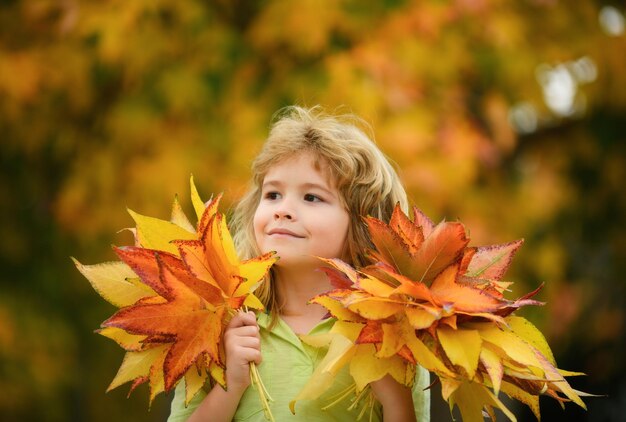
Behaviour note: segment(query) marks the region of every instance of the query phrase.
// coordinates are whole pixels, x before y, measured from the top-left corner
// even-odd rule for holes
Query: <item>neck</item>
[[[281,306],[281,315],[284,319],[288,318],[297,319],[304,319],[316,323],[327,313],[327,310],[321,306],[316,304],[308,304],[309,300],[318,295],[326,292],[332,288],[327,276],[322,272],[310,267],[304,268],[293,268],[275,267],[275,278],[278,300]]]

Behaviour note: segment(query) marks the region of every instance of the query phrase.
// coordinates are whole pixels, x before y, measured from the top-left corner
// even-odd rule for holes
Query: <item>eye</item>
[[[304,200],[308,202],[322,202],[323,200],[319,196],[312,194],[309,193],[304,195]]]
[[[281,195],[277,192],[273,191],[269,191],[264,194],[264,198],[270,200],[275,200],[279,198],[280,196]]]

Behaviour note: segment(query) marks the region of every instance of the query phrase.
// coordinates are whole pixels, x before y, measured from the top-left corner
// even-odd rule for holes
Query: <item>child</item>
[[[339,258],[354,265],[367,263],[365,252],[372,245],[361,216],[372,216],[388,222],[396,202],[408,209],[406,194],[393,168],[372,141],[354,125],[355,118],[325,116],[318,107],[310,109],[291,107],[282,114],[273,126],[262,150],[253,163],[253,180],[251,188],[236,208],[233,223],[234,238],[241,256],[250,257],[273,250],[281,257],[256,293],[266,306],[267,314],[242,313],[233,317],[225,332],[224,341],[227,365],[226,376],[228,392],[216,385],[206,394],[203,390],[184,408],[184,381],[176,389],[169,421],[228,421],[232,420],[265,421],[257,392],[250,388],[249,362],[255,362],[273,401],[270,407],[276,421],[354,421],[361,409],[348,410],[348,399],[322,411],[333,394],[341,391],[352,383],[346,368],[337,376],[331,390],[318,399],[298,401],[295,416],[290,413],[288,404],[306,383],[325,352],[300,342],[298,335],[324,333],[330,329],[334,321],[322,306],[307,303],[311,298],[332,288],[325,274],[317,270],[322,264],[316,257]],[[429,380],[428,372],[419,367],[412,392],[388,376],[370,385],[379,403],[374,409],[373,420],[398,421],[429,421]]]

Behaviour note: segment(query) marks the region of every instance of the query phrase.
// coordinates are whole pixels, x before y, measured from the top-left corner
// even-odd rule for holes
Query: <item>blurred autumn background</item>
[[[124,353],[114,342],[92,333],[115,309],[99,297],[71,263],[70,255],[87,264],[116,259],[109,245],[132,243],[129,233],[117,231],[133,224],[125,208],[166,219],[175,193],[190,212],[188,182],[192,172],[203,197],[223,191],[227,207],[242,194],[249,174],[249,163],[264,140],[273,114],[281,107],[294,103],[355,112],[369,122],[381,148],[396,162],[413,201],[435,220],[460,218],[470,229],[474,245],[506,242],[522,237],[526,240],[508,275],[516,297],[546,283],[538,297],[548,305],[521,311],[545,333],[561,368],[586,372],[588,376],[570,380],[575,388],[609,397],[588,399],[588,412],[568,404],[564,412],[551,400],[541,400],[543,420],[618,421],[626,414],[624,354],[626,247],[626,46],[625,2],[536,0],[505,1],[499,0],[266,0],[107,0],[3,0],[0,5],[0,420],[6,421],[142,421],[166,419],[171,395],[159,395],[149,411],[145,385],[127,399],[127,385],[105,394]],[[451,420],[439,394],[433,394],[433,421]],[[519,420],[533,420],[530,411],[515,407]]]

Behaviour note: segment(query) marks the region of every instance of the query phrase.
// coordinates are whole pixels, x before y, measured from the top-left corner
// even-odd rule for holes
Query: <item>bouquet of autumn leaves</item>
[[[417,363],[436,375],[441,383],[442,394],[452,410],[457,405],[464,422],[483,421],[484,411],[495,421],[494,409],[498,408],[512,421],[515,417],[498,398],[499,391],[526,404],[540,418],[539,395],[545,394],[561,402],[572,401],[585,409],[581,396],[589,395],[573,389],[563,377],[582,374],[558,369],[552,353],[542,333],[527,320],[511,314],[521,306],[542,304],[531,299],[540,288],[516,300],[507,300],[503,295],[510,283],[501,280],[522,241],[482,247],[469,247],[465,228],[460,222],[443,222],[436,225],[418,209],[414,208],[412,221],[397,206],[388,224],[371,217],[365,218],[375,249],[370,252],[372,265],[356,269],[338,259],[322,259],[328,267],[324,268],[335,289],[314,298],[312,302],[324,306],[337,321],[328,334],[302,337],[303,341],[315,347],[328,347],[328,352],[310,380],[291,404],[292,413],[298,400],[317,398],[325,391],[338,371],[346,365],[355,382],[330,405],[353,395],[353,408],[367,396],[369,406],[363,406],[360,416],[373,402],[366,386],[388,374],[403,385],[412,386]]]
[[[175,198],[170,221],[145,216],[129,211],[136,224],[134,230],[135,246],[113,247],[120,261],[89,265],[83,265],[75,260],[76,266],[103,298],[120,309],[102,324],[99,334],[114,340],[127,352],[120,368],[107,391],[132,381],[131,392],[139,385],[148,382],[150,392],[150,403],[159,392],[171,390],[184,377],[187,404],[210,377],[216,382],[225,387],[225,357],[222,342],[223,332],[231,317],[240,310],[250,308],[263,309],[263,305],[252,292],[277,258],[270,253],[242,262],[238,258],[223,214],[217,212],[220,196],[206,204],[201,199],[191,178],[191,198],[198,219],[197,228],[191,224]],[[272,419],[267,402],[268,396],[255,368],[251,363],[252,384],[258,389],[268,419]]]

